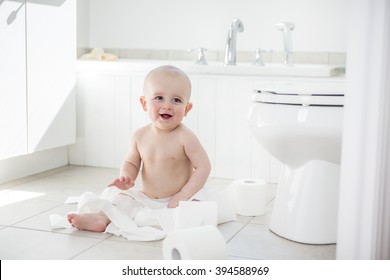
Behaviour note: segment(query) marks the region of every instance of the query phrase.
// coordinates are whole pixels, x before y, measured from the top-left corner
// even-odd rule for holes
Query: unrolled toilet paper
[[[262,180],[256,179],[244,179],[240,180],[236,180],[232,182],[232,186],[235,190],[235,198],[236,204],[237,214],[244,216],[253,216],[262,215],[265,213],[266,205],[266,182]]]
[[[227,259],[228,253],[226,243],[224,238],[215,226],[207,225],[206,226],[196,227],[173,231],[167,235],[163,242],[163,258],[166,260],[218,260]]]
[[[167,208],[159,210],[154,212],[158,219],[160,225],[165,232],[169,233],[176,230],[189,228],[198,227],[206,225],[210,225],[217,226],[217,203],[212,201],[180,201],[178,207],[171,209]]]

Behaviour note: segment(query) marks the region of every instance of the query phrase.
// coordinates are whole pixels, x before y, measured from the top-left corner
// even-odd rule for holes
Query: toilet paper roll
[[[262,180],[256,179],[245,179],[241,180],[236,180],[232,182],[232,184],[235,190],[235,197],[237,214],[244,216],[253,216],[264,215],[266,208],[266,182]]]
[[[205,195],[205,200],[210,201],[215,201],[217,204],[217,223],[219,224],[237,220],[236,210],[235,195],[235,190],[230,185],[222,188],[208,188]]]
[[[177,230],[169,233],[163,242],[163,258],[166,260],[220,260],[227,259],[228,253],[226,243],[224,238],[215,226],[208,225],[204,226]]]

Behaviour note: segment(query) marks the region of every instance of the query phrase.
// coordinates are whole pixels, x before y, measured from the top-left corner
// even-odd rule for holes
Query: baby
[[[130,140],[130,149],[122,165],[119,177],[111,183],[109,187],[115,186],[120,189],[125,190],[133,187],[138,174],[141,170],[143,192],[147,197],[153,200],[168,199],[167,208],[173,208],[179,205],[179,201],[191,199],[204,185],[209,175],[211,167],[207,154],[195,134],[182,124],[183,119],[191,109],[193,104],[189,102],[191,91],[191,84],[187,75],[176,67],[167,65],[156,68],[147,75],[144,82],[144,95],[139,98],[144,111],[148,112],[151,123],[135,131]],[[97,213],[75,214],[68,214],[68,221],[74,228],[99,232],[103,232],[111,221],[102,211]]]

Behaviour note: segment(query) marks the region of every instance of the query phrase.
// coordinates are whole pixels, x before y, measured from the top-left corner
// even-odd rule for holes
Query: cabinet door
[[[0,159],[3,159],[27,153],[27,135],[26,112],[26,73],[25,40],[25,5],[24,1],[14,2],[16,1],[5,1],[0,4]]]
[[[268,180],[269,174],[269,156],[259,151],[258,147],[254,146],[252,134],[249,127],[247,117],[252,100],[252,94],[254,87],[253,82],[250,78],[230,77],[220,77],[217,81],[217,92],[215,106],[216,114],[215,137],[216,144],[215,153],[215,176],[223,178],[238,178],[253,177]]]
[[[139,101],[139,97],[142,93],[144,77],[147,74],[111,75],[113,74],[90,72],[78,72],[77,79],[77,143],[69,146],[69,160],[71,164],[116,168],[120,167],[129,149],[129,140],[130,136],[134,131],[148,123],[148,114],[144,112]]]
[[[197,135],[207,153],[212,166],[210,177],[216,177],[215,164],[216,144],[215,140],[216,114],[216,97],[217,79],[213,77],[192,75],[194,76],[190,76],[192,83],[192,90],[191,101],[193,104],[193,108],[184,120],[185,124]]]
[[[76,0],[47,1],[27,0],[26,8],[27,32],[27,84],[28,106],[28,151],[32,152],[67,145],[75,142],[75,95],[76,73]]]

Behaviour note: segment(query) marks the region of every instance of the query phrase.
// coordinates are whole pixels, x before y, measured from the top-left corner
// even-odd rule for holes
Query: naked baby
[[[190,200],[204,185],[209,175],[211,167],[207,154],[195,134],[181,122],[192,108],[190,101],[191,89],[191,82],[187,75],[177,67],[166,65],[153,69],[146,77],[144,83],[143,96],[140,97],[140,102],[144,111],[148,112],[150,123],[134,132],[130,139],[129,151],[122,165],[119,177],[109,184],[108,188],[117,188],[121,190],[128,190],[133,187],[138,174],[141,173],[142,187],[134,196],[127,196],[122,194],[112,198],[110,202],[125,212],[132,218],[134,217],[134,209],[140,206],[138,201],[133,197],[139,197],[147,201],[164,203],[167,208],[175,208],[182,201]],[[97,211],[92,213],[70,213],[67,217],[70,224],[77,229],[99,232],[103,232],[112,221],[104,211]]]

